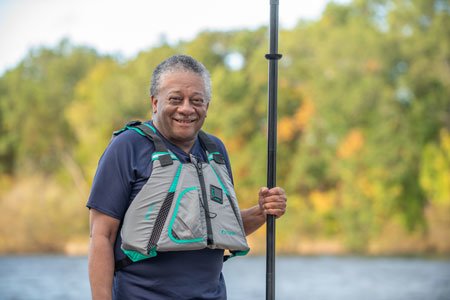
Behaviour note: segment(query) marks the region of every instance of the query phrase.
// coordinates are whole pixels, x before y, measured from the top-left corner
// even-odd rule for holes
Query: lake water
[[[398,300],[450,300],[450,261],[413,258],[378,258],[356,257],[277,257],[276,266],[276,300],[283,300]],[[90,299],[90,293],[87,272],[87,257],[47,256],[0,256],[0,300],[77,300]],[[230,260],[224,264],[224,274],[227,286],[229,300],[258,300],[265,299],[265,257],[238,257]]]

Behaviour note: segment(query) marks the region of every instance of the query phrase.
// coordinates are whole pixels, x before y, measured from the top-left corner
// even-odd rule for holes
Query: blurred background
[[[190,54],[205,64],[212,74],[213,94],[205,129],[223,139],[230,155],[240,206],[244,208],[255,204],[257,190],[266,183],[267,66],[269,1],[230,1],[213,4],[209,1],[187,2],[171,1],[171,7],[160,7],[162,0],[143,8],[135,1],[102,2],[30,1],[0,1],[0,55],[3,59],[0,80],[0,250],[3,255],[46,253],[86,255],[89,234],[88,211],[85,206],[98,161],[114,130],[135,119],[150,120],[149,82],[152,70],[162,60],[176,53]],[[450,0],[385,0],[317,1],[312,7],[288,0],[280,2],[280,20],[279,51],[283,56],[279,63],[279,92],[277,184],[284,187],[288,195],[288,212],[277,224],[277,253],[281,255],[309,255],[432,256],[447,259],[450,253]],[[249,238],[253,254],[265,254],[265,233],[263,228]],[[68,31],[77,21],[85,27]],[[52,8],[64,7],[66,13],[52,12]],[[450,275],[447,271],[443,283],[450,285]],[[446,295],[428,299],[450,299]],[[136,27],[128,31],[127,22]]]

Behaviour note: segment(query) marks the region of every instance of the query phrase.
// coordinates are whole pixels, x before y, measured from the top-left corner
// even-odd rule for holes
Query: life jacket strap
[[[161,139],[156,133],[156,129],[152,126],[148,124],[144,124],[140,124],[135,126],[138,128],[144,133],[146,137],[150,139],[154,144],[156,153],[157,152],[167,153],[166,154],[160,155],[158,158],[161,164],[161,166],[165,166],[172,165],[173,161],[169,153],[167,148],[164,143]]]
[[[146,123],[142,123],[141,121],[131,121],[126,124],[124,128],[121,129],[114,132],[113,135],[116,136],[125,131],[130,129],[134,130],[151,141],[155,147],[155,151],[160,153],[164,153],[166,154],[158,155],[158,159],[163,167],[165,166],[172,165],[173,161],[169,153],[167,148],[161,138],[156,134],[156,130],[153,126]]]
[[[200,141],[202,145],[213,158],[214,161],[219,164],[225,164],[225,160],[222,154],[218,151],[218,147],[217,146],[209,137],[204,131],[199,131],[199,133],[198,133]]]

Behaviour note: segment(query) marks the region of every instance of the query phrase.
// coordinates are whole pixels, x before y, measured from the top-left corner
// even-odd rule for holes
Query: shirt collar
[[[199,138],[197,137],[192,148],[191,149],[190,153],[189,153],[184,152],[181,148],[174,144],[163,136],[154,125],[152,120],[151,120],[147,122],[146,122],[154,128],[155,128],[158,135],[162,140],[166,146],[168,150],[169,150],[175,154],[180,161],[180,162],[185,163],[190,161],[190,159],[189,154],[191,154],[202,161],[205,162],[207,161],[207,156],[206,152],[201,145]]]

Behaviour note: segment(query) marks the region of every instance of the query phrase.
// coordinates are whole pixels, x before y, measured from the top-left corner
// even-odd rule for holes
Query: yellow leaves
[[[297,111],[294,116],[294,121],[297,127],[301,128],[299,129],[304,129],[314,114],[315,110],[315,108],[312,100],[308,98],[306,98],[303,102],[299,109]]]
[[[374,73],[380,70],[381,68],[380,62],[378,60],[374,59],[368,59],[365,63],[365,70],[369,73]]]
[[[294,193],[288,195],[288,210],[287,208],[286,214],[292,214],[294,215],[308,210],[308,206],[307,206],[303,195],[302,195]]]
[[[420,176],[420,184],[426,193],[432,203],[440,205],[450,205],[450,135],[449,131],[445,129],[441,129],[440,134],[440,144],[432,143],[429,144],[423,149]]]
[[[99,90],[102,86],[102,83],[117,67],[113,61],[107,61],[103,61],[97,64],[86,77],[86,78],[79,83],[76,88],[76,93],[77,98],[89,98],[94,96],[92,92],[99,92]],[[99,96],[96,93],[95,96]]]
[[[441,147],[449,160],[450,158],[450,134],[447,130],[443,128],[440,132],[440,139]]]
[[[221,138],[223,142],[226,146],[227,150],[229,154],[235,153],[239,153],[242,149],[244,142],[239,136],[228,137],[224,137],[223,134],[217,133],[216,134],[217,136],[221,136]]]
[[[309,195],[309,198],[316,212],[323,215],[324,214],[328,213],[334,209],[335,208],[336,200],[335,202],[336,196],[336,190],[322,191],[314,190],[316,191],[312,191]]]
[[[401,185],[395,184],[388,186],[384,185],[382,181],[382,176],[386,177],[389,170],[381,170],[378,172],[373,170],[369,170],[363,175],[358,175],[354,180],[354,184],[351,188],[358,193],[363,197],[368,200],[372,203],[372,207],[375,213],[384,212],[386,211],[385,206],[387,201],[391,201],[388,199],[394,199],[400,196],[402,189]]]
[[[339,146],[337,150],[337,156],[340,158],[344,159],[349,158],[355,155],[359,152],[360,152],[364,145],[364,136],[361,130],[359,129],[352,129],[348,134],[343,140]]]
[[[311,99],[305,98],[302,103],[302,104],[295,113],[293,117],[285,117],[280,120],[278,126],[278,137],[280,141],[292,141],[296,134],[297,134],[304,130],[313,115],[314,115],[315,109],[314,105]]]
[[[364,196],[370,199],[376,199],[378,195],[382,194],[381,193],[379,189],[379,185],[376,184],[376,182],[372,182],[368,177],[364,176],[359,176],[356,180],[356,185],[360,191],[361,191]]]
[[[278,128],[278,137],[280,141],[291,141],[296,133],[297,132],[296,128],[295,123],[292,118],[288,117],[284,117],[279,121]]]

